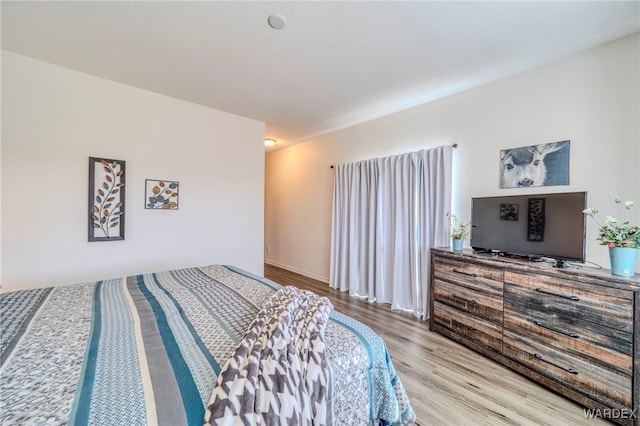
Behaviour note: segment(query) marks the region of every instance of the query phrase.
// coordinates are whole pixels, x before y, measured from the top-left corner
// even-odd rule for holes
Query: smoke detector
[[[273,14],[268,17],[267,21],[269,25],[271,28],[279,30],[284,28],[286,24],[286,20],[283,15],[277,14]]]

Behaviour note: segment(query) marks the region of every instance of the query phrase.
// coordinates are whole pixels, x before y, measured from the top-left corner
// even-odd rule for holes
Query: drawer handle
[[[547,329],[554,332],[574,338],[579,338],[579,335],[573,332],[566,332],[562,330],[558,329],[554,327],[548,326],[542,322],[537,320],[534,323],[540,327]]]
[[[543,288],[537,288],[536,291],[541,293],[555,296],[575,301],[579,301],[580,299],[578,296],[574,295],[569,295],[555,292],[547,290]]]
[[[455,268],[454,267],[453,272],[456,273],[472,277],[476,278],[477,276],[478,275],[474,273],[470,273],[463,271],[461,271]]]
[[[454,322],[459,325],[466,327],[468,330],[472,331],[476,331],[477,329],[476,327],[467,325],[461,322],[456,320],[457,319],[452,318],[452,322]]]
[[[459,296],[456,294],[452,293],[452,297],[455,299],[456,299],[469,303],[473,304],[477,304],[477,301],[474,299],[469,299]]]
[[[540,354],[536,353],[535,352],[535,357],[539,360],[543,362],[547,363],[555,367],[563,370],[572,374],[578,374],[578,370],[572,367],[567,368],[545,359]]]

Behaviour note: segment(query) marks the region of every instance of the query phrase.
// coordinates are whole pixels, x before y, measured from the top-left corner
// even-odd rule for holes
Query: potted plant
[[[451,215],[451,234],[453,249],[455,251],[461,251],[463,246],[464,239],[469,236],[470,230],[470,224],[464,222],[456,215]]]
[[[597,238],[601,245],[605,245],[609,247],[609,251],[612,274],[624,276],[634,276],[640,250],[640,227],[636,225],[632,225],[629,219],[623,222],[611,216],[606,216],[604,224],[601,224],[596,217],[598,210],[593,208],[587,208],[582,212],[595,220],[599,227],[599,234]],[[611,193],[612,198],[618,207],[618,213],[621,213],[620,208],[622,201],[617,195]],[[630,212],[634,204],[632,201],[626,201],[623,206],[628,212],[629,217],[632,217]]]

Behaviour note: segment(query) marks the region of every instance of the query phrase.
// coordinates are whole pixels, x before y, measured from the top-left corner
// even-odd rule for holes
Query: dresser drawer
[[[539,274],[533,275],[505,271],[504,295],[505,299],[513,300],[534,310],[541,312],[547,311],[579,319],[629,333],[633,333],[633,292],[614,288],[601,286]]]
[[[436,300],[483,318],[498,322],[502,322],[503,318],[503,299],[492,288],[489,290],[482,286],[465,286],[436,279],[434,285],[434,296]]]
[[[580,356],[592,363],[600,363],[623,374],[631,375],[633,367],[633,335],[629,333],[571,316],[549,310],[542,310],[538,305],[530,305],[507,299],[504,305],[504,329],[533,339],[574,356]]]
[[[436,280],[446,281],[472,288],[478,289],[484,292],[492,293],[502,298],[503,278],[504,274],[503,269],[479,264],[474,264],[450,259],[446,259],[436,256],[434,264],[434,276]]]
[[[432,313],[435,323],[450,329],[459,334],[469,339],[489,347],[497,351],[501,351],[502,347],[502,324],[498,325],[492,322],[442,303],[436,300],[434,303],[434,312]]]
[[[616,370],[609,369],[600,364],[593,363],[581,357],[570,354],[508,330],[504,330],[503,343],[503,354],[525,365],[536,372],[553,379],[578,392],[588,396],[610,406],[627,409],[632,407],[632,380],[630,375],[622,374]]]

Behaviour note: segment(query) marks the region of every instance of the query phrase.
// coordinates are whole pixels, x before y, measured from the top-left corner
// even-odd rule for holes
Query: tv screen
[[[561,260],[572,260],[584,262],[585,256],[585,216],[582,212],[586,207],[587,192],[573,192],[569,193],[538,194],[509,196],[481,197],[472,199],[471,238],[471,246],[476,250],[496,251],[506,254],[539,257],[549,257]]]

